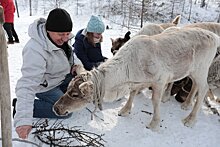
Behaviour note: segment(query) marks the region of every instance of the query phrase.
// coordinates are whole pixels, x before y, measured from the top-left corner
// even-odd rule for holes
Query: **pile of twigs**
[[[81,126],[75,126],[70,128],[63,125],[61,121],[56,120],[52,125],[48,125],[48,120],[46,119],[42,120],[44,121],[40,120],[33,125],[33,129],[34,128],[37,130],[33,132],[34,136],[40,140],[42,142],[51,146],[67,147],[89,147],[87,146],[96,147],[104,147],[104,142],[105,142],[102,138],[103,134],[101,135],[100,135],[90,132],[83,131],[78,128]]]

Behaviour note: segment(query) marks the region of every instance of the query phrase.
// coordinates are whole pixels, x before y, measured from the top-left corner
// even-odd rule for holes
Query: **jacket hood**
[[[58,50],[60,48],[58,48],[51,42],[47,36],[46,27],[45,29],[46,19],[42,18],[40,18],[36,20],[29,26],[28,33],[28,35],[34,40],[38,43],[43,46],[44,49],[50,51],[54,50]]]

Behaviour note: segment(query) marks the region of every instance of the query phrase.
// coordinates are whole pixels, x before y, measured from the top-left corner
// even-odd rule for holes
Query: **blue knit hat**
[[[92,15],[87,25],[87,32],[99,33],[103,33],[105,29],[105,26],[102,20],[99,16],[96,16]]]

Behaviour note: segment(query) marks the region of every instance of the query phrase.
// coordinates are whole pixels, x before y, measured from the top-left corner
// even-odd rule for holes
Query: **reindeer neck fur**
[[[101,111],[102,109],[102,104],[105,92],[105,84],[103,84],[104,74],[103,72],[96,69],[93,69],[91,72],[91,81],[92,81],[94,86],[93,87],[93,100],[95,103],[96,109],[98,106]]]
[[[136,54],[136,50],[132,50],[133,46],[132,44],[126,43],[118,52],[117,54],[110,59],[108,59],[105,63],[101,64],[98,68],[99,75],[102,74],[102,81],[104,81],[103,86],[105,86],[106,87],[102,90],[105,90],[104,97],[106,101],[111,101],[121,97],[129,93],[129,89],[132,84],[138,82],[144,81],[144,77],[143,74],[145,73],[137,72],[136,72],[138,69],[137,65],[131,62],[138,61]],[[140,77],[143,77],[143,80],[140,80]],[[95,71],[97,70],[93,70],[93,74]]]

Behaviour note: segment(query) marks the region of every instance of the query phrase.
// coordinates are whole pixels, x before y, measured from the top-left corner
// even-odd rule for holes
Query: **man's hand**
[[[19,138],[23,139],[27,139],[28,137],[28,135],[32,129],[32,126],[30,125],[23,125],[25,126],[20,126],[16,128],[16,131],[19,137]]]

